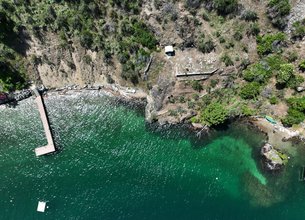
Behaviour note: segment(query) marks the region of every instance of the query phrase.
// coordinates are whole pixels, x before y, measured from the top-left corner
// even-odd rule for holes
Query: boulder
[[[305,91],[305,87],[299,86],[296,88],[297,92],[300,92]]]
[[[264,164],[266,169],[272,171],[276,170],[280,170],[285,164],[287,161],[287,156],[274,148],[273,148],[271,144],[267,143],[262,147],[261,152],[261,154],[264,158]]]

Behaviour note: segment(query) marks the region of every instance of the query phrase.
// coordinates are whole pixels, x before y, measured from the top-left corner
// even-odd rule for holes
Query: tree
[[[244,99],[251,99],[255,98],[260,94],[261,88],[259,83],[257,82],[252,82],[247,84],[241,89],[240,94],[240,96]]]
[[[282,64],[281,66],[280,64],[280,69],[277,75],[276,79],[278,84],[282,84],[283,85],[287,84],[290,79],[294,76],[294,66],[291,64]]]
[[[201,113],[201,122],[209,126],[218,125],[224,123],[228,117],[228,111],[224,108],[222,104],[216,102],[209,104]]]

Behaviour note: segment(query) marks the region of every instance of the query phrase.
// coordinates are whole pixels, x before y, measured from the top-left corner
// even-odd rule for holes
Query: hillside
[[[305,62],[305,4],[300,0],[174,0],[168,1],[156,0],[152,1],[144,0],[83,0],[71,1],[51,0],[47,1],[29,0],[2,0],[0,8],[0,83],[2,91],[11,91],[28,87],[30,83],[41,84],[51,88],[75,85],[95,85],[114,84],[141,88],[150,94],[148,98],[147,118],[151,120],[168,121],[177,123],[188,119],[209,126],[217,125],[232,117],[256,115],[271,115],[287,126],[301,123],[305,118],[305,84],[304,80]],[[175,49],[175,56],[167,57],[164,52],[165,45],[173,45]],[[207,73],[198,77],[176,77],[176,74]]]

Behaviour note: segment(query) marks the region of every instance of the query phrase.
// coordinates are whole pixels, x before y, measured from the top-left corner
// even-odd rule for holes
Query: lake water
[[[93,92],[62,96],[49,94],[45,101],[59,151],[54,154],[37,158],[33,150],[37,147],[47,144],[36,105],[32,98],[21,102],[14,108],[0,108],[0,219],[147,219],[288,219],[305,219],[305,183],[298,182],[299,167],[305,163],[305,151],[303,146],[294,146],[296,155],[292,155],[288,165],[281,173],[268,173],[262,170],[259,152],[265,137],[247,125],[236,122],[221,130],[199,138],[186,127],[161,128],[155,125],[146,124],[143,115],[143,110],[138,107],[123,104],[100,93]],[[39,200],[47,201],[48,208],[45,213],[38,213],[36,209]]]

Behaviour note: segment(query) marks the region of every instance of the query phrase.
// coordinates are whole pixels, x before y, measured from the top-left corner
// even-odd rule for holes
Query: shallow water
[[[95,92],[67,96],[51,95],[45,100],[59,152],[52,155],[36,158],[33,150],[46,143],[38,111],[32,98],[22,102],[15,108],[0,109],[0,196],[0,219],[188,219],[305,219],[305,185],[297,181],[299,168],[305,161],[301,156],[293,157],[283,172],[279,174],[272,174],[262,171],[259,156],[259,147],[263,144],[264,136],[246,125],[234,123],[227,128],[199,139],[185,127],[165,128],[145,124],[142,111],[136,108],[127,107],[110,98]],[[36,213],[38,200],[47,200],[49,208],[44,213]],[[305,153],[302,147],[295,146],[300,155]]]

